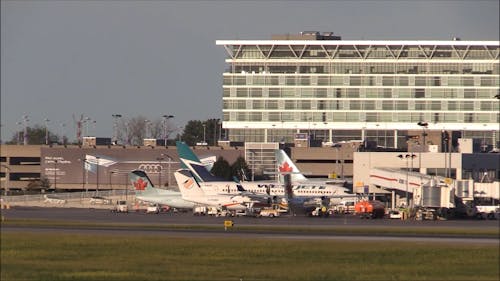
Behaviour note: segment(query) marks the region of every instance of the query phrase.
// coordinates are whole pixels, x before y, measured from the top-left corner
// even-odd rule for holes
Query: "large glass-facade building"
[[[481,138],[491,145],[497,146],[500,119],[499,108],[500,81],[499,56],[500,50],[499,41],[463,41],[456,38],[449,41],[422,41],[342,40],[331,33],[305,32],[297,35],[278,35],[269,40],[217,40],[216,44],[224,47],[227,53],[226,68],[223,74],[223,126],[227,133],[226,137],[232,141],[271,142],[293,142],[297,133],[308,134],[311,138],[328,142],[368,139],[375,140],[380,145],[391,147],[404,147],[409,131],[422,130],[419,122],[428,123],[426,129],[430,131],[456,131],[466,138]]]

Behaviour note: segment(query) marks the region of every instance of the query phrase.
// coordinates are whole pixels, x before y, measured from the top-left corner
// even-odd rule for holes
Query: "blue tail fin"
[[[225,180],[217,177],[212,174],[208,171],[206,167],[194,153],[186,143],[178,141],[176,143],[177,151],[179,156],[180,164],[182,169],[188,169],[193,175],[196,181],[200,182],[221,181],[225,181]]]

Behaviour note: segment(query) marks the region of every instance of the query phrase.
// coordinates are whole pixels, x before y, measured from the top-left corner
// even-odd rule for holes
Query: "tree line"
[[[175,140],[181,140],[192,146],[204,142],[210,146],[217,145],[218,140],[224,138],[221,124],[219,119],[195,120],[188,121],[184,128],[179,128],[174,126],[166,119],[161,118],[150,120],[140,115],[139,116],[128,118],[120,118],[109,137],[118,144],[123,145],[143,145],[143,139],[152,139],[167,140],[167,145],[175,145]],[[49,144],[78,144],[82,142],[76,138],[70,141],[66,136],[59,135],[44,126],[39,124],[26,127],[26,135],[23,129],[15,132],[11,138],[6,144],[23,144],[26,137],[29,145],[41,145],[46,143],[47,133]]]

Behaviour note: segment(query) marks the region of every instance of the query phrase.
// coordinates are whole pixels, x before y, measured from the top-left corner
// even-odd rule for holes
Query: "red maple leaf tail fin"
[[[151,181],[145,172],[141,170],[134,170],[129,174],[129,178],[131,183],[134,187],[135,191],[138,193],[142,193],[154,190],[153,185]]]

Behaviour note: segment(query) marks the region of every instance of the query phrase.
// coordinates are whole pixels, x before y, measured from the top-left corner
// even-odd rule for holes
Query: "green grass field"
[[[499,248],[491,245],[469,245],[407,242],[369,242],[318,240],[241,239],[237,238],[178,238],[170,236],[152,235],[135,236],[123,234],[71,234],[52,232],[28,233],[2,232],[1,243],[1,280],[200,280],[471,280],[499,280]]]

